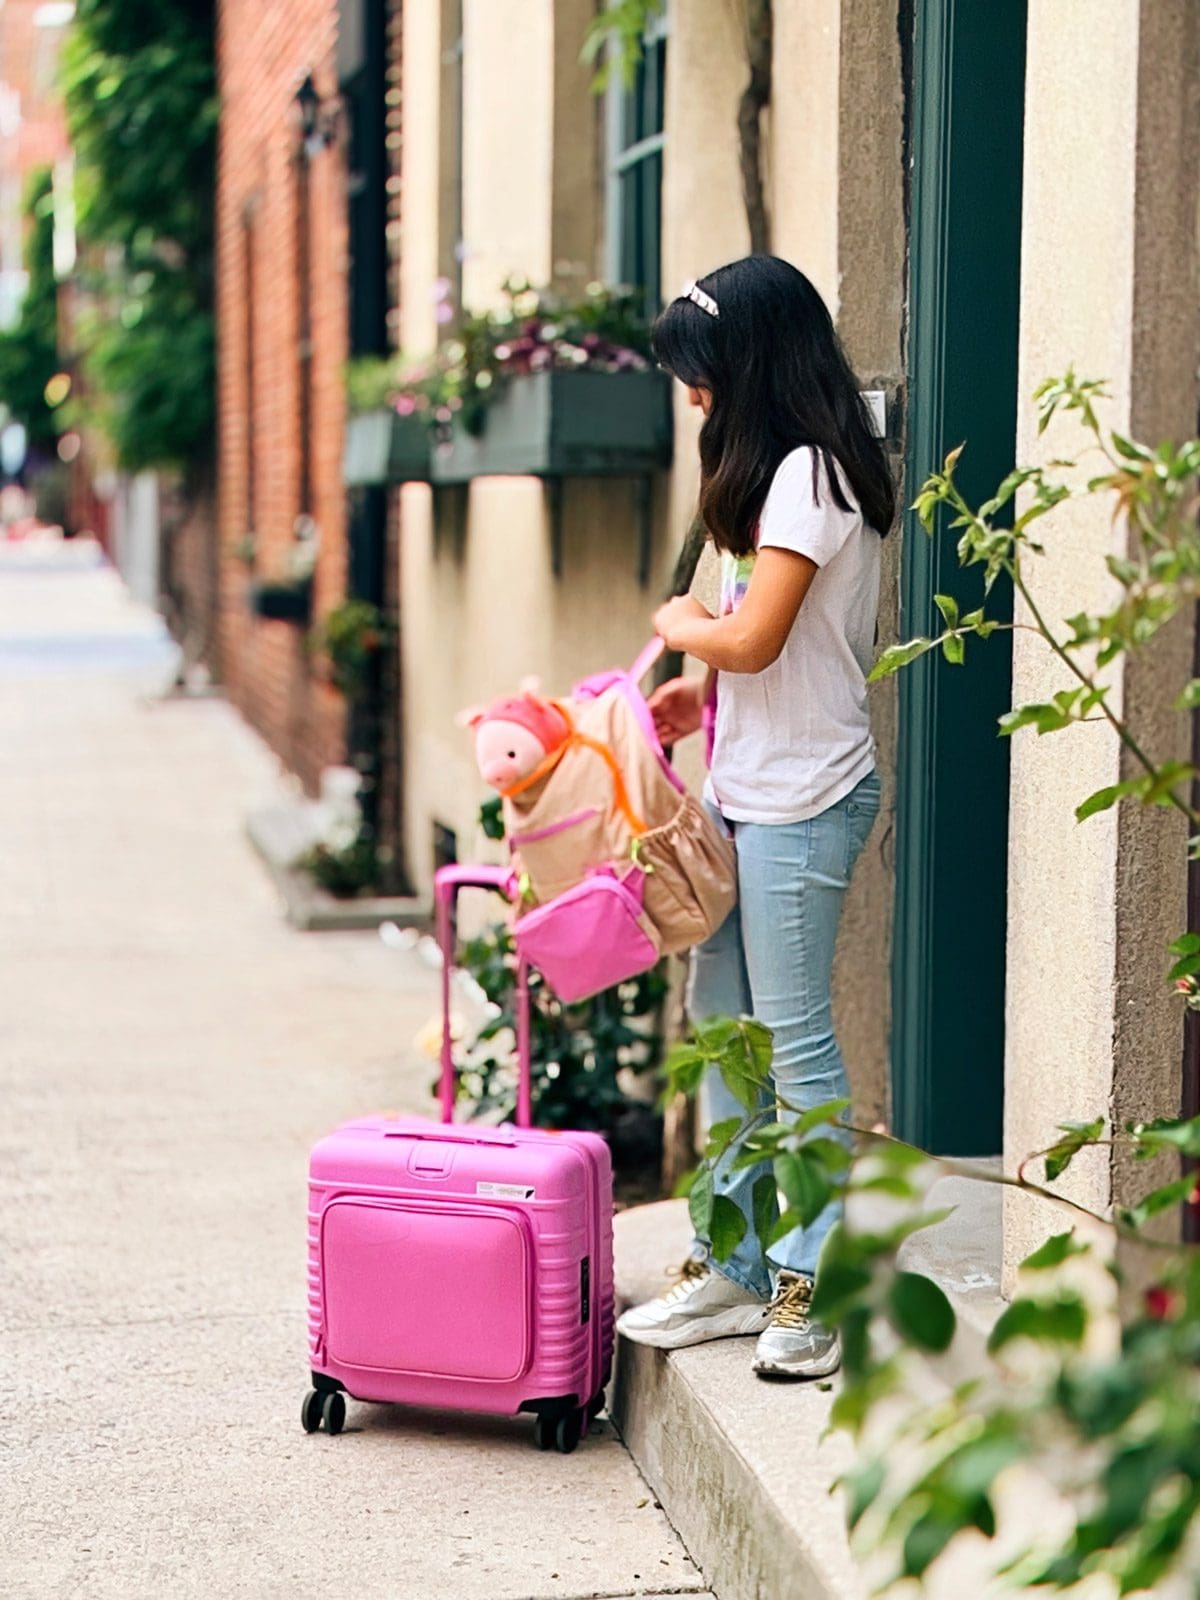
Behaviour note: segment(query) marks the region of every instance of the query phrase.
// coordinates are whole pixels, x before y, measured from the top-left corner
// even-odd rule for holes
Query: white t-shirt
[[[869,723],[865,679],[872,662],[880,583],[881,537],[864,523],[845,473],[838,472],[843,496],[854,509],[844,512],[833,498],[825,466],[818,456],[817,496],[813,487],[813,447],[794,449],[778,466],[761,513],[757,545],[798,552],[819,566],[778,659],[763,671],[751,674],[719,673],[713,757],[706,794],[730,820],[772,824],[797,822],[816,816],[850,792],[875,766],[875,750]],[[755,557],[723,557],[721,612],[727,615],[744,599]]]

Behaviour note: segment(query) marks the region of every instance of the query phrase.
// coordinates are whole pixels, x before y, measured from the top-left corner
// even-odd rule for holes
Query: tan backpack
[[[515,931],[519,951],[537,967],[563,1001],[579,1000],[648,969],[663,954],[682,951],[708,938],[722,923],[737,899],[733,845],[676,775],[662,749],[639,684],[663,648],[656,639],[628,672],[608,672],[583,681],[559,705],[572,730],[567,740],[534,775],[504,795],[504,819],[521,895]]]

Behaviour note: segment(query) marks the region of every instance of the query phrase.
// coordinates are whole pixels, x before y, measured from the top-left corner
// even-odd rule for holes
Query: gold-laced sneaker
[[[719,1338],[760,1333],[767,1324],[769,1305],[714,1269],[707,1261],[690,1258],[678,1269],[677,1281],[658,1298],[626,1311],[617,1323],[618,1332],[632,1341],[661,1348],[674,1349]]]
[[[812,1279],[802,1274],[781,1270],[769,1310],[769,1323],[757,1341],[752,1370],[763,1376],[805,1379],[828,1376],[840,1366],[840,1345],[837,1333],[812,1319],[810,1312],[813,1289]]]

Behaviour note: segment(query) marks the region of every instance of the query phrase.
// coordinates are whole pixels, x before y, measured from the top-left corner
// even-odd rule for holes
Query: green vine
[[[29,175],[22,209],[29,226],[24,258],[29,280],[14,327],[0,332],[0,404],[6,407],[11,418],[25,425],[30,446],[53,451],[57,440],[55,409],[46,396],[56,397],[52,382],[61,367],[57,341],[57,289],[53,265],[53,205],[51,170],[41,169]]]
[[[661,18],[666,0],[608,0],[608,4],[592,21],[585,34],[581,55],[582,63],[593,67],[593,90],[599,94],[605,89],[614,74],[618,74],[626,87],[632,87],[644,50],[644,42],[649,28]]]
[[[217,115],[212,4],[111,4],[106,0],[79,0],[64,57],[63,93],[76,165],[76,200],[80,255],[75,343],[83,353],[86,399],[74,402],[74,415],[98,426],[108,435],[120,464],[128,470],[191,464],[211,457],[214,441],[213,207]]]

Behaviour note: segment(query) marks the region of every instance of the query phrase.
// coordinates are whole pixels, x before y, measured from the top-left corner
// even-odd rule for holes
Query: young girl
[[[756,255],[715,270],[667,306],[654,328],[653,345],[659,363],[687,386],[690,403],[702,408],[700,515],[722,557],[721,614],[715,618],[691,596],[661,606],[654,625],[667,644],[707,664],[707,679],[677,679],[661,687],[650,701],[661,737],[669,744],[699,729],[715,688],[715,733],[706,798],[736,842],[740,901],[723,926],[693,957],[689,1010],[693,1017],[752,1015],[774,1031],[773,1084],[789,1105],[804,1109],[847,1095],[846,1074],[831,1022],[831,974],[839,915],[851,874],[878,812],[880,793],[866,703],[880,581],[880,545],[894,518],[894,492],[883,450],[875,437],[828,312],[809,279],[781,259]],[[707,1240],[697,1240],[677,1284],[658,1299],[625,1312],[618,1327],[632,1340],[670,1349],[728,1335],[756,1333],[755,1372],[803,1379],[832,1373],[839,1363],[838,1338],[807,1315],[820,1247],[837,1214],[831,1205],[811,1227],[791,1231],[763,1256],[754,1228],[751,1193],[762,1168],[732,1171],[733,1150],[717,1169],[717,1190],[735,1201],[747,1221],[744,1239],[727,1262],[713,1261]],[[714,1072],[708,1095],[712,1121],[745,1114]]]

